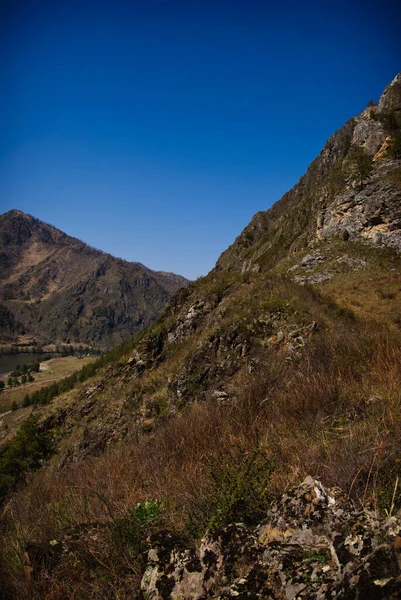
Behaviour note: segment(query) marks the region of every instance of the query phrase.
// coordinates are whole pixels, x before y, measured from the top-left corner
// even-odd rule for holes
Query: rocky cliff
[[[128,338],[153,322],[175,291],[187,283],[184,278],[173,274],[153,271],[138,263],[130,263],[96,250],[55,228],[19,211],[14,210],[0,216],[0,292],[2,323],[0,343],[29,343],[35,340],[39,343],[86,343],[103,348]]]
[[[234,270],[269,269],[278,265],[283,258],[335,237],[401,249],[401,143],[400,139],[401,117],[401,74],[398,74],[383,93],[377,105],[368,106],[362,113],[349,121],[329,139],[317,158],[313,161],[306,173],[290,191],[268,211],[256,214],[250,223],[232,245],[222,254],[217,263],[217,268]]]

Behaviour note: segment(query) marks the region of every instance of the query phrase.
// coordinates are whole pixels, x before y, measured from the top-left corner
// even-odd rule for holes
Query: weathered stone
[[[184,541],[165,531],[155,539],[148,555],[148,564],[142,580],[142,590],[146,599],[218,599],[323,600],[327,599],[350,600],[374,599],[393,600],[401,597],[401,522],[396,516],[382,523],[375,515],[357,509],[338,489],[328,490],[310,476],[301,485],[287,492],[268,511],[266,521],[255,529],[251,529],[242,524],[232,524],[207,533],[197,548],[186,547]]]
[[[326,257],[316,253],[317,254],[308,254],[303,257],[300,264],[304,267],[314,265],[320,262],[324,262],[326,259]]]
[[[395,183],[388,181],[369,181],[360,191],[349,190],[337,196],[334,201],[321,211],[318,217],[317,235],[320,240],[334,236],[342,236],[346,230],[350,240],[360,237],[375,244],[380,244],[393,247],[401,252],[401,192]]]

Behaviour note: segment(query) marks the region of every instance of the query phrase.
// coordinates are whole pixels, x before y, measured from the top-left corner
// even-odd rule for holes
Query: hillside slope
[[[30,419],[0,455],[4,489],[14,489],[2,518],[4,579],[10,597],[55,599],[64,597],[161,599],[186,598],[326,598],[396,598],[401,589],[399,562],[401,523],[394,515],[401,509],[401,311],[401,256],[399,242],[401,231],[399,124],[401,76],[397,76],[378,102],[334,135],[299,183],[268,211],[257,215],[207,276],[176,292],[160,320],[98,368],[91,379],[35,408]],[[28,478],[28,486],[16,491],[29,465],[39,470]],[[291,492],[308,474],[335,490],[328,492],[313,478]],[[31,438],[42,443],[26,455]]]
[[[257,213],[231,246],[221,255],[217,263],[217,268],[231,270],[270,269],[278,264],[283,258],[335,236],[352,241],[358,240],[369,241],[373,244],[401,249],[401,228],[400,215],[401,193],[401,143],[400,138],[401,116],[401,74],[398,74],[383,93],[377,105],[368,106],[361,114],[351,119],[329,139],[317,158],[313,161],[298,183],[267,211]]]
[[[120,342],[152,323],[162,310],[173,293],[187,282],[184,278],[174,274],[152,271],[139,263],[130,263],[89,247],[79,240],[72,238],[59,230],[17,210],[13,210],[0,217],[0,295],[2,324],[0,343],[15,342],[29,343],[34,339],[40,343],[64,342],[69,344],[84,343],[102,347]]]

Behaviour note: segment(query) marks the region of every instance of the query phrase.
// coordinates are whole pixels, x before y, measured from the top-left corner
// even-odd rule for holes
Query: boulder
[[[185,600],[218,599],[323,600],[327,598],[342,600],[393,600],[401,597],[401,520],[395,517],[385,520],[368,511],[360,510],[338,489],[327,490],[318,480],[308,476],[302,484],[290,490],[271,506],[264,522],[254,529],[238,522],[207,532],[197,547],[167,531],[160,532],[149,539],[150,548],[146,569],[142,579],[141,589],[146,600]]]

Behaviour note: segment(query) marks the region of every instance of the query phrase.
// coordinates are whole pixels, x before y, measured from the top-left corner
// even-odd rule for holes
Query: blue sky
[[[299,2],[219,1],[86,1],[2,0],[0,8],[0,128],[0,212],[17,207],[98,248],[129,260],[137,260],[156,270],[169,270],[194,278],[211,270],[220,254],[244,228],[256,211],[265,210],[299,179],[330,135],[378,95],[401,68],[400,11],[394,2]]]

